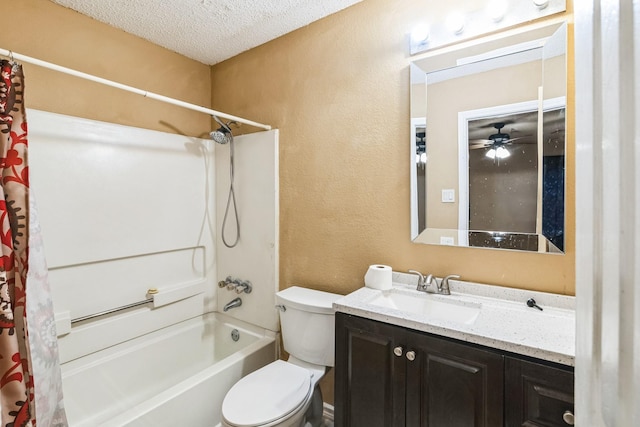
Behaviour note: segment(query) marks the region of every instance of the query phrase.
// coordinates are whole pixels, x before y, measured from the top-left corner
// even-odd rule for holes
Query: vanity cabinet
[[[561,420],[564,412],[573,409],[573,372],[516,358],[499,351],[338,312],[336,316],[335,403],[335,427],[464,427],[541,426],[548,427],[568,425]]]
[[[557,368],[539,363],[517,359],[512,357],[505,357],[505,391],[509,404],[505,406],[505,426],[510,427],[549,427],[574,425],[574,375],[573,371]]]

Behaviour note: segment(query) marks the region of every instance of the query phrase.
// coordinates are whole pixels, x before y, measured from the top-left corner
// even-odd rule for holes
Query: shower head
[[[213,115],[214,120],[219,124],[220,124],[220,128],[214,131],[210,132],[211,139],[217,143],[222,144],[226,144],[233,140],[233,136],[229,125],[237,122],[231,121],[226,124],[220,120],[217,116]]]
[[[226,129],[225,128],[221,126],[220,128],[214,131],[210,132],[210,135],[211,139],[217,143],[222,144],[228,144],[231,138],[231,134],[230,130]]]

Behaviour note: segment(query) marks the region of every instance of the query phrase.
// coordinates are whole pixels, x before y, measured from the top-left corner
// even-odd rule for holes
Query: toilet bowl
[[[324,374],[324,369],[313,372],[307,368],[298,366],[290,361],[278,360],[244,377],[232,387],[224,399],[222,408],[223,418],[223,427],[248,427],[261,426],[296,427],[305,425],[307,418],[313,418],[309,412],[310,405],[313,399],[317,383]]]
[[[323,408],[322,397],[318,383],[328,368],[334,365],[334,313],[332,304],[340,295],[297,287],[291,287],[276,294],[277,306],[280,310],[280,317],[284,347],[290,356],[287,361],[277,360],[244,377],[233,386],[225,396],[222,406],[222,426],[229,427],[317,427],[322,425],[322,414]]]

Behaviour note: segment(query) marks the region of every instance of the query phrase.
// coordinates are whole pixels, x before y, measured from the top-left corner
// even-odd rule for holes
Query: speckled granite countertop
[[[450,280],[451,296],[429,294],[430,297],[462,304],[482,305],[476,320],[469,324],[431,318],[423,314],[412,313],[399,309],[372,304],[373,300],[391,292],[371,289],[364,287],[338,300],[333,304],[336,311],[380,321],[399,326],[465,341],[562,364],[573,366],[575,354],[575,297]],[[426,297],[423,293],[416,292],[417,277],[409,274],[393,272],[393,292]],[[544,311],[528,307],[525,302],[530,298],[534,298]]]

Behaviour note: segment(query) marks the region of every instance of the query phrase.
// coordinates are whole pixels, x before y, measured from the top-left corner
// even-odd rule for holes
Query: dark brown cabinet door
[[[395,326],[353,316],[337,313],[336,318],[335,409],[335,427],[503,427],[503,355]]]
[[[403,330],[390,325],[343,314],[336,313],[336,345],[334,418],[336,427],[392,427],[405,425],[404,415],[405,377],[404,349],[401,345]],[[394,352],[395,348],[401,355],[397,356]]]
[[[502,355],[494,352],[436,337],[412,332],[408,351],[415,351],[415,360],[407,362],[406,426],[413,427],[503,427],[503,376],[504,368]]]
[[[573,424],[574,400],[574,371],[570,368],[561,368],[508,357],[506,361],[506,386],[505,415],[507,427],[565,427]]]

